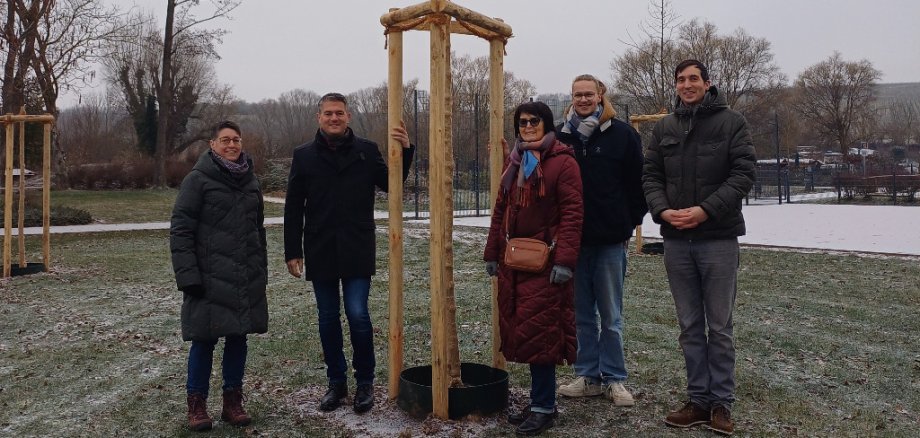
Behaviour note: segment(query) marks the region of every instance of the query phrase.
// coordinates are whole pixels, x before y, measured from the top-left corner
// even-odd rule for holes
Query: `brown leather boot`
[[[212,420],[207,412],[207,404],[205,396],[201,394],[195,393],[187,395],[188,413],[187,415],[189,428],[193,431],[204,431],[212,429]]]
[[[221,419],[234,426],[245,426],[251,423],[252,419],[246,412],[242,406],[243,398],[243,394],[241,388],[234,388],[223,391],[223,406]]]

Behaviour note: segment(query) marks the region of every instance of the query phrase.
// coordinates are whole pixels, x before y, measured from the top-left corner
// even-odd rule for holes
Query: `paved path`
[[[747,225],[747,235],[740,238],[741,243],[750,245],[895,254],[920,256],[920,208],[900,206],[865,206],[822,204],[756,204],[747,205],[743,210]],[[169,229],[169,222],[153,222],[128,224],[98,224],[51,227],[51,233],[85,233],[94,232]],[[460,226],[489,227],[489,216],[475,217],[459,217],[454,219],[454,224]],[[646,215],[641,234],[647,238],[660,238],[659,227]],[[283,224],[283,217],[266,218],[265,223],[271,225]],[[25,228],[25,235],[41,234],[41,227]],[[388,217],[386,212],[375,212],[375,218],[382,219]],[[284,203],[282,198],[265,198],[270,202]],[[829,197],[835,194],[809,194],[810,197]],[[13,235],[18,235],[18,230],[13,228]]]

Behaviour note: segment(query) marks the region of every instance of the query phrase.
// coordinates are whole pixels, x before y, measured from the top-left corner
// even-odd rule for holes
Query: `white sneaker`
[[[635,403],[634,399],[630,392],[626,389],[622,383],[613,382],[603,388],[605,397],[610,400],[613,401],[615,406],[633,406]]]
[[[583,375],[567,385],[560,385],[557,391],[558,394],[569,397],[581,397],[596,396],[603,393],[603,387],[599,384],[589,382]]]

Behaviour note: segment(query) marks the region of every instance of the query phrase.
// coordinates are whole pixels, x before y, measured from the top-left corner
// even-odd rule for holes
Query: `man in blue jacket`
[[[572,83],[572,105],[557,131],[559,140],[572,146],[579,164],[583,183],[584,217],[581,248],[575,274],[575,311],[578,348],[574,371],[578,377],[573,382],[559,387],[558,394],[570,397],[596,396],[603,394],[617,406],[632,406],[635,400],[623,384],[628,376],[625,364],[622,335],[623,331],[622,310],[628,243],[636,226],[640,224],[647,210],[641,182],[643,159],[641,140],[637,132],[627,124],[617,119],[612,105],[604,96],[605,86],[592,75],[579,75]]]
[[[343,337],[340,319],[340,301],[344,301],[344,307],[349,326],[353,353],[352,364],[357,385],[352,407],[356,413],[367,412],[373,405],[373,383],[375,368],[373,333],[368,306],[371,278],[375,271],[376,241],[374,216],[375,187],[388,191],[388,170],[376,143],[356,136],[348,126],[350,119],[345,95],[329,92],[320,99],[318,116],[319,129],[313,141],[294,149],[286,196],[284,224],[285,259],[290,275],[312,281],[317,303],[320,335],[329,386],[319,405],[320,411],[331,411],[340,406],[347,393],[347,364],[343,351]],[[414,151],[404,127],[397,127],[390,135],[403,146],[403,180],[407,177]]]

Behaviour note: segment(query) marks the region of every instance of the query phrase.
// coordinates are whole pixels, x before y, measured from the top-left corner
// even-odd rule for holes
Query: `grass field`
[[[386,234],[378,232],[378,270],[370,302],[376,331],[378,406],[362,417],[344,408],[330,414],[318,413],[315,403],[326,385],[317,332],[314,299],[309,287],[283,270],[281,227],[269,228],[270,272],[268,292],[271,318],[269,334],[250,337],[245,389],[254,424],[242,430],[218,422],[210,433],[193,434],[185,430],[184,382],[187,347],[179,335],[180,293],[175,290],[166,231],[134,232],[54,236],[52,273],[0,280],[0,436],[258,436],[285,437],[444,436],[513,436],[513,430],[499,415],[460,422],[409,419],[391,402],[385,402],[387,366]],[[916,436],[920,428],[920,331],[919,259],[743,249],[736,314],[738,400],[734,410],[738,436]],[[665,427],[661,419],[683,401],[683,362],[676,339],[678,330],[660,256],[630,256],[625,303],[625,336],[630,387],[638,399],[635,408],[615,408],[604,399],[560,400],[560,421],[547,437],[674,436],[712,436],[708,430],[681,431]],[[485,230],[457,229],[454,266],[461,354],[464,360],[491,364],[488,282],[480,262]],[[406,226],[406,367],[430,363],[427,229]],[[510,364],[513,404],[525,403],[529,383],[525,365]],[[211,385],[210,414],[219,416],[219,359]],[[169,192],[138,195],[145,204],[162,197],[158,211],[171,205]],[[571,367],[558,367],[560,383],[571,378]],[[134,201],[125,201],[124,210],[141,210]],[[107,198],[96,201],[110,209],[113,199]],[[90,196],[79,203],[93,209]],[[28,248],[40,248],[33,237]]]

